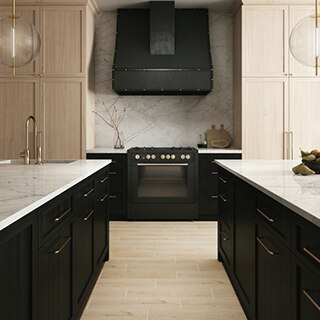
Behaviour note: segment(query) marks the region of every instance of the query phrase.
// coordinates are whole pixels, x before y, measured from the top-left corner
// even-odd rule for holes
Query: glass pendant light
[[[16,7],[15,0],[12,0],[12,16],[4,16],[0,17],[0,63],[12,68],[13,74],[15,77],[16,69],[17,67],[21,67],[31,62],[39,53],[41,45],[40,35],[33,24],[32,24],[25,18],[16,16]]]
[[[318,4],[318,0],[316,0],[315,9],[315,15],[308,16],[297,23],[292,32],[290,36],[289,44],[290,50],[295,59],[305,66],[314,67],[316,70],[316,75],[318,75],[319,65],[319,56],[320,52],[319,48],[320,42],[319,23]]]

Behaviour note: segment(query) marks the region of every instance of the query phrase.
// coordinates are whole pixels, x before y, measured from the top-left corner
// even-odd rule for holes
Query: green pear
[[[304,164],[300,164],[296,166],[291,170],[296,174],[307,175],[312,175],[316,173],[305,165]]]
[[[302,158],[303,160],[308,161],[315,161],[317,157],[313,154],[309,154],[311,155],[303,156]]]

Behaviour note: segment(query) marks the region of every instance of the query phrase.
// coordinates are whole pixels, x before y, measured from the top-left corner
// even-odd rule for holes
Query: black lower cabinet
[[[36,313],[34,301],[36,288],[35,283],[35,271],[36,266],[35,259],[37,249],[34,246],[34,226],[31,217],[10,227],[0,233],[0,319],[13,320],[30,320],[36,318]]]
[[[73,243],[71,228],[71,224],[69,223],[62,228],[49,240],[45,243],[39,251],[39,301],[38,299],[39,312],[38,319],[44,320],[71,319],[72,315],[72,241]]]
[[[289,250],[282,244],[265,228],[260,225],[256,225],[256,255],[255,259],[256,279],[256,320],[291,320],[290,305],[291,285],[290,272],[291,254]]]

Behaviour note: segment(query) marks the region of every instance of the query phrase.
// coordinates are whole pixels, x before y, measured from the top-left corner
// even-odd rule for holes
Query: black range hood
[[[204,9],[174,9],[174,1],[152,1],[149,9],[118,9],[116,48],[113,69],[113,88],[115,92],[121,95],[207,95],[213,88],[213,74],[209,40],[208,11]]]

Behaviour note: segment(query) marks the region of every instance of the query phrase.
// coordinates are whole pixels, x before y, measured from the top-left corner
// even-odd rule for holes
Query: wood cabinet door
[[[85,7],[71,6],[73,7],[63,6],[59,7],[51,6],[46,7],[41,7],[41,13],[42,21],[41,25],[42,33],[42,73],[44,77],[85,77]]]
[[[309,151],[320,148],[320,138],[318,124],[320,117],[320,79],[297,79],[290,79],[290,117],[291,147],[291,151],[294,159],[298,159],[300,155],[300,152],[299,148]]]
[[[296,25],[304,18],[311,15],[315,15],[315,9],[314,5],[294,5],[290,7],[290,21],[289,32],[290,30],[289,36],[290,38],[291,33]],[[289,50],[289,72],[290,76],[297,77],[316,77],[315,72],[315,68],[305,66],[296,60]],[[312,38],[313,36],[311,33],[310,35]]]
[[[243,81],[242,119],[243,123],[242,128],[242,137],[243,159],[282,159],[286,158],[288,152],[286,143],[285,134],[287,130],[287,115],[288,101],[287,97],[288,93],[288,79],[267,78],[263,79],[259,78],[250,78]]]
[[[28,116],[32,115],[38,118],[39,90],[39,84],[38,80],[31,80],[2,78],[0,81],[0,117],[1,121],[0,132],[0,159],[15,159],[19,158],[20,154],[25,148],[25,123]],[[34,127],[31,123],[29,136],[30,152],[31,158],[34,158],[34,141],[33,137],[34,133]]]
[[[242,55],[243,76],[283,76],[288,75],[288,26],[288,6],[277,6],[273,5],[257,6],[252,5],[243,7],[242,34],[243,40],[242,45],[243,51]]]
[[[39,25],[39,7],[27,6],[17,6],[16,13],[18,17],[22,17],[28,19],[36,28],[39,32],[40,23]],[[40,56],[38,55],[31,63],[27,65],[22,67],[16,68],[16,76],[35,76],[39,71],[39,66]],[[0,77],[12,77],[12,69],[4,65],[0,64]],[[12,7],[0,7],[1,16],[12,16]],[[6,50],[11,50],[11,48],[5,47],[0,45],[0,53]],[[41,48],[40,53],[41,55]]]
[[[41,122],[43,134],[43,147],[44,159],[79,159],[84,157],[84,140],[85,134],[84,121],[85,81],[80,79],[42,79],[41,84],[42,106]]]

